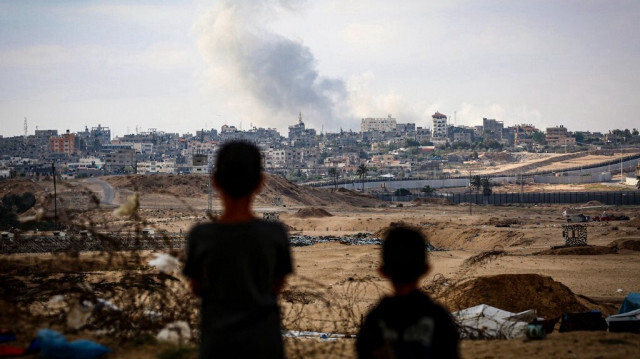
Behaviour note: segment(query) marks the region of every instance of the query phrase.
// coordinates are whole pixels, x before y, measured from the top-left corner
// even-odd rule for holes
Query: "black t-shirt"
[[[380,302],[367,316],[358,336],[356,343],[357,354],[360,359],[373,358],[458,358],[458,334],[457,329],[449,313],[439,305],[435,303],[425,294],[417,290],[405,296],[384,297]]]
[[[194,226],[187,237],[187,259],[182,273],[201,284],[201,358],[222,357],[243,357],[282,358],[282,341],[280,333],[280,316],[273,287],[277,280],[292,272],[290,250],[285,230],[281,224],[257,220],[236,224],[210,223]]]

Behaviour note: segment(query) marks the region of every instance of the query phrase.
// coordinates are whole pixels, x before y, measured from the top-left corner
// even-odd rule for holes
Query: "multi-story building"
[[[47,143],[51,137],[57,137],[58,135],[58,131],[56,130],[35,130],[35,138],[37,142],[42,143]]]
[[[502,134],[504,126],[503,121],[498,121],[494,119],[483,118],[483,128],[482,135],[484,140],[494,140],[499,142],[502,141]]]
[[[109,153],[105,154],[105,170],[112,172],[123,172],[130,171],[135,172],[136,168],[135,151],[132,147],[127,149],[119,149]]]
[[[141,174],[152,174],[150,173],[174,174],[176,171],[176,165],[175,160],[166,160],[164,161],[142,161],[137,163],[136,173]]]
[[[317,146],[316,133],[315,129],[307,129],[302,119],[301,113],[299,113],[298,123],[288,127],[289,130],[288,135],[289,142],[291,146],[298,147],[306,147]]]
[[[416,130],[416,128],[415,123],[398,123],[396,126],[396,131],[400,133],[408,133],[415,132]]]
[[[437,111],[432,117],[432,123],[431,138],[432,142],[447,142],[447,115],[442,114]]]
[[[547,145],[552,146],[560,146],[575,145],[575,137],[570,136],[566,128],[562,124],[558,127],[551,127],[546,129],[546,141]]]
[[[58,153],[63,153],[68,155],[72,155],[75,150],[75,134],[71,133],[67,130],[66,134],[59,136],[54,136],[49,138],[49,148],[51,152]]]
[[[396,119],[390,115],[386,118],[361,118],[361,132],[385,132],[396,131],[397,127]]]
[[[514,145],[518,146],[519,145],[523,145],[528,146],[533,144],[533,140],[532,138],[533,134],[540,131],[536,127],[531,124],[522,124],[516,126],[514,136]]]

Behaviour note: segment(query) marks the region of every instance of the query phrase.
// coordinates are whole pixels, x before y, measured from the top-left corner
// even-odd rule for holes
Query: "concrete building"
[[[132,147],[128,149],[119,149],[109,153],[105,154],[105,170],[112,172],[122,172],[131,170],[135,173],[136,169],[135,151]]]
[[[172,174],[176,173],[176,165],[175,160],[167,160],[163,161],[142,161],[137,163],[136,174],[151,174],[155,173],[162,174]]]
[[[72,155],[75,150],[75,134],[71,133],[67,129],[67,133],[60,136],[49,137],[49,148],[51,152],[58,153],[63,153],[68,155]]]
[[[411,132],[411,133],[416,131],[416,128],[415,123],[398,123],[396,127],[396,131],[400,133],[407,133]]]
[[[499,142],[502,141],[502,134],[504,126],[503,121],[498,121],[494,119],[483,118],[483,131],[482,135],[484,140],[494,140]]]
[[[547,145],[552,146],[562,146],[575,145],[575,137],[570,136],[566,128],[562,124],[558,127],[551,127],[546,129],[546,139]]]
[[[436,112],[432,117],[432,124],[431,139],[433,143],[438,142],[447,141],[447,130],[448,126],[447,121],[447,116],[438,112]]]
[[[361,118],[361,132],[385,132],[396,131],[397,127],[396,119],[391,117],[389,114],[387,118]]]

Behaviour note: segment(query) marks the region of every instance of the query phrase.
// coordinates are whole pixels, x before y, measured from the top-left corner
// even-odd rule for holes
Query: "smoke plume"
[[[298,112],[302,113],[307,126],[331,128],[339,127],[341,117],[347,115],[347,91],[344,81],[320,76],[314,55],[303,43],[275,33],[269,29],[269,19],[273,19],[279,11],[296,11],[296,3],[291,1],[228,1],[220,1],[216,7],[203,17],[199,27],[201,34],[199,45],[201,52],[208,64],[208,82],[217,89],[217,95],[225,97],[226,104],[239,114],[263,126],[283,128],[294,123]]]

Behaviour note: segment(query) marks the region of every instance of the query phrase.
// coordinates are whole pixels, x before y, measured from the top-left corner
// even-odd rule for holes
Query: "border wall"
[[[572,204],[585,203],[591,201],[597,201],[606,205],[640,205],[640,191],[602,191],[600,192],[564,192],[504,193],[494,193],[488,196],[478,193],[437,193],[430,195],[418,194],[403,196],[396,196],[391,193],[372,193],[372,195],[380,200],[406,202],[420,198],[445,200],[451,204],[471,203],[475,204],[498,205],[523,205],[546,204]]]

